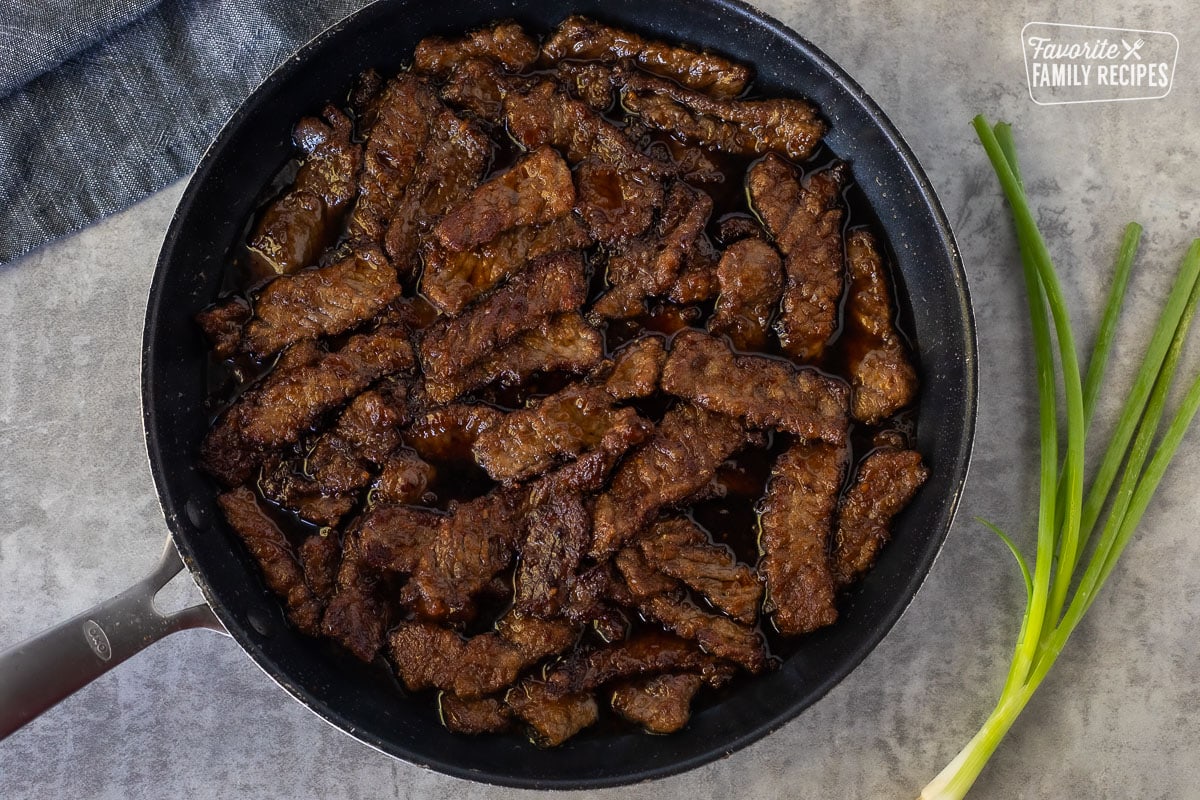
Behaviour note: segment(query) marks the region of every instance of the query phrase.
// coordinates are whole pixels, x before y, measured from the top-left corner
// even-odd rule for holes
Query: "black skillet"
[[[846,73],[795,32],[736,0],[494,0],[427,4],[418,0],[381,0],[329,29],[281,66],[241,105],[201,161],[171,222],[150,291],[143,345],[143,405],[148,455],[171,537],[217,619],[257,664],[296,699],[339,728],[389,755],[466,779],[530,788],[580,788],[627,784],[683,771],[729,754],[783,725],[824,695],[862,661],[894,624],[924,580],[951,524],[968,467],[976,409],[976,342],[965,276],[951,231],[927,178],[904,141],[878,107]],[[852,164],[853,175],[876,216],[902,280],[901,298],[920,359],[922,386],[916,441],[932,470],[928,483],[896,523],[894,538],[869,576],[843,600],[839,623],[804,639],[778,671],[746,683],[730,696],[697,712],[686,730],[668,737],[609,731],[587,731],[556,750],[540,750],[515,735],[473,738],[449,734],[422,702],[409,701],[375,670],[292,631],[246,553],[225,526],[215,505],[215,486],[196,468],[196,450],[207,426],[205,348],[191,317],[215,299],[228,260],[264,188],[293,154],[289,131],[296,120],[345,97],[355,75],[371,65],[385,75],[399,70],[419,39],[430,34],[456,34],[498,18],[512,18],[542,33],[571,13],[582,13],[647,35],[699,45],[754,65],[758,94],[809,96],[832,124],[827,146]],[[151,597],[179,566],[169,546],[158,571],[133,589],[0,656],[0,736],[4,736],[99,674],[163,635],[182,628],[216,624],[203,606],[164,619],[153,611]]]

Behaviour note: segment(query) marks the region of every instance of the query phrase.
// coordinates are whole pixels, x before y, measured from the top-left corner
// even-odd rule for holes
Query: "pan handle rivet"
[[[83,625],[83,634],[91,649],[102,661],[109,661],[112,656],[112,649],[107,636],[102,628],[95,621],[88,619]]]

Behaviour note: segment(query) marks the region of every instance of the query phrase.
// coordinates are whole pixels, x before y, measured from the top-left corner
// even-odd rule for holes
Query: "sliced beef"
[[[769,155],[749,170],[747,184],[751,204],[770,232],[784,256],[785,284],[777,327],[780,343],[786,353],[805,361],[819,359],[836,328],[838,309],[843,287],[843,252],[841,231],[844,214],[840,196],[848,178],[848,170],[840,164],[810,176],[806,186],[797,181],[792,167],[775,155]]]
[[[374,332],[354,336],[339,350],[321,354],[312,364],[285,371],[277,380],[271,381],[261,389],[246,393],[228,413],[238,415],[242,437],[264,447],[277,446],[295,441],[325,413],[360,392],[373,382],[387,375],[410,369],[414,363],[413,353],[405,332],[394,328],[382,328]]]
[[[643,171],[627,170],[611,164],[588,160],[579,165],[575,172],[578,199],[576,209],[585,222],[592,237],[599,242],[612,245],[642,234],[649,228],[658,209],[662,207],[664,200],[663,185],[657,178]]]
[[[787,431],[808,440],[819,440],[839,445],[845,441],[848,428],[847,414],[848,392],[844,384],[810,369],[798,369],[778,360],[760,356],[735,356],[724,342],[700,331],[689,329],[676,334],[663,371],[662,384],[664,390],[712,411],[732,416],[755,428],[774,428]]]
[[[507,69],[514,72],[522,71],[531,66],[538,56],[538,45],[518,24],[511,22],[502,22],[474,31],[464,37],[453,39],[436,36],[426,37],[417,44],[413,58],[413,65],[416,70],[443,77],[449,74],[453,68],[468,58],[485,57],[501,64]]]
[[[245,327],[252,317],[252,312],[248,303],[239,297],[233,297],[219,302],[213,306],[197,314],[195,319],[212,347],[214,354],[221,358],[228,358],[236,354],[240,349]]]
[[[500,489],[477,499],[454,506],[449,516],[443,519],[431,544],[423,550],[405,590],[405,600],[415,606],[420,615],[431,620],[468,620],[474,612],[473,597],[485,588],[491,579],[510,565],[523,533],[527,491],[522,489]]]
[[[405,433],[408,442],[422,458],[441,462],[466,460],[470,458],[472,446],[479,435],[499,422],[505,415],[496,409],[486,405],[461,403],[438,407],[416,417]]]
[[[853,231],[847,238],[847,261],[850,277],[850,288],[846,306],[845,338],[848,351],[847,359],[852,391],[851,414],[857,420],[870,424],[877,424],[911,403],[916,396],[917,376],[904,344],[894,324],[894,309],[887,276],[876,240],[868,230]]]
[[[373,498],[382,502],[416,504],[423,500],[436,475],[436,469],[417,454],[413,449],[401,448],[387,458],[373,488]]]
[[[371,246],[363,246],[328,266],[279,277],[265,287],[255,301],[255,318],[246,327],[246,337],[251,353],[260,358],[268,356],[297,341],[341,333],[373,317],[400,295],[401,289],[396,280],[396,273],[381,251]]]
[[[392,503],[377,503],[366,511],[356,525],[355,545],[358,562],[363,567],[377,573],[409,574],[414,571],[424,550],[429,547],[437,535],[446,516],[427,509]]]
[[[546,673],[545,685],[549,694],[559,696],[586,692],[620,679],[666,672],[692,672],[700,675],[707,683],[714,684],[724,682],[728,675],[727,669],[720,665],[715,657],[702,651],[692,642],[674,635],[646,628],[627,639],[588,652],[574,651],[560,663]]]
[[[419,248],[431,229],[442,220],[445,214],[467,198],[482,177],[491,157],[491,142],[474,122],[462,119],[443,107],[434,122],[431,137],[426,146],[422,160],[399,202],[387,230],[385,239],[387,254],[403,278],[407,278],[417,272],[420,265]]]
[[[659,734],[673,733],[683,728],[690,718],[691,702],[703,684],[701,675],[684,673],[673,673],[639,679],[617,688],[613,692],[611,700],[612,707],[621,717],[640,726],[650,733]]]
[[[886,446],[875,450],[860,463],[854,480],[838,508],[833,557],[834,579],[840,587],[857,579],[873,566],[879,552],[891,537],[890,522],[911,500],[928,476],[928,470],[922,463],[920,454],[912,450],[901,450]]]
[[[439,246],[432,246],[426,251],[420,290],[438,310],[451,316],[459,315],[469,303],[525,267],[529,262],[557,252],[582,248],[591,244],[591,238],[583,226],[573,214],[565,214],[541,226],[521,226],[505,231],[493,239],[470,250],[455,252]]]
[[[667,292],[667,297],[674,303],[685,305],[704,303],[718,296],[719,292],[716,251],[704,236],[696,239],[685,255],[683,263],[675,281]]]
[[[619,550],[613,560],[630,595],[627,599],[618,591],[618,599],[630,605],[636,605],[655,596],[677,593],[680,587],[679,581],[654,568],[638,546],[630,545]]]
[[[499,691],[512,684],[528,665],[522,651],[493,632],[464,639],[457,631],[428,622],[404,621],[392,629],[388,636],[388,652],[399,676],[410,691],[434,688],[445,690],[465,699],[473,699]]]
[[[544,618],[558,616],[569,595],[571,581],[590,542],[591,530],[591,515],[580,494],[557,491],[550,491],[532,499],[527,521],[527,529],[514,579],[514,607],[524,613]]]
[[[705,598],[715,607],[747,626],[755,623],[763,591],[754,569],[737,561],[728,548],[711,544],[703,532],[689,519],[679,518],[658,522],[637,543],[648,564],[664,574],[677,579]]]
[[[321,633],[340,644],[363,662],[371,662],[382,647],[385,633],[390,621],[389,605],[382,602],[379,571],[368,567],[363,558],[359,531],[355,526],[344,535],[342,559],[337,575],[336,587],[321,620]]]
[[[712,201],[708,194],[694,190],[681,183],[676,183],[668,193],[662,216],[652,235],[632,240],[609,258],[607,278],[612,288],[594,304],[591,314],[599,318],[627,318],[644,313],[646,297],[666,294],[675,282],[684,263],[686,254],[703,231],[712,210]]]
[[[357,505],[358,499],[354,494],[327,492],[309,475],[304,473],[304,459],[290,458],[283,459],[275,457],[266,462],[258,481],[258,487],[264,497],[296,513],[305,520],[321,526],[334,526]]]
[[[433,230],[441,246],[455,253],[468,250],[492,239],[502,232],[518,226],[541,225],[570,211],[575,203],[575,190],[569,167],[551,147],[539,147],[502,174],[488,180],[448,213]]]
[[[362,145],[352,139],[353,127],[350,119],[334,106],[326,106],[321,119],[308,117],[297,123],[292,139],[305,156],[291,187],[265,209],[248,243],[252,255],[267,274],[287,274],[312,265],[337,236],[338,227],[357,191],[357,177],[363,161]]]
[[[569,621],[562,619],[543,619],[513,608],[498,619],[495,628],[497,634],[520,650],[530,664],[548,656],[560,653],[574,645],[579,636],[580,630]]]
[[[705,488],[720,464],[746,442],[746,433],[734,420],[685,403],[668,411],[650,442],[627,459],[616,473],[609,490],[597,498],[594,519],[594,537],[590,555],[599,558],[610,555],[655,517],[659,511],[683,501]]]
[[[450,402],[468,392],[501,381],[509,385],[517,385],[539,372],[559,371],[577,373],[587,372],[603,359],[602,336],[577,313],[565,313],[548,319],[515,339],[509,344],[484,357],[465,370],[435,382],[427,382],[426,391],[434,402]]]
[[[406,422],[408,410],[401,393],[371,390],[360,394],[344,409],[332,429],[318,437],[305,456],[304,471],[325,494],[344,495],[365,488],[370,482],[376,470],[402,441],[401,427]]]
[[[610,563],[602,563],[589,568],[580,573],[571,581],[570,592],[562,611],[564,617],[581,626],[589,626],[604,641],[609,643],[625,639],[629,631],[629,621],[621,610],[611,602],[609,597],[613,588],[613,580]]]
[[[561,391],[544,398],[532,407],[512,412],[476,440],[474,452],[477,461],[496,481],[513,481],[530,477],[598,445],[604,437],[612,436],[643,441],[653,426],[630,408],[616,409],[611,395],[602,387],[572,385]]]
[[[658,390],[662,369],[666,359],[666,349],[661,338],[653,335],[645,335],[624,346],[616,352],[607,366],[604,387],[617,401],[648,397]]]
[[[320,533],[311,535],[304,540],[296,551],[305,580],[315,596],[323,606],[328,603],[336,588],[336,580],[342,553],[341,544],[336,532],[324,528]]]
[[[581,730],[595,723],[599,717],[598,705],[591,693],[561,694],[551,691],[544,683],[534,680],[527,680],[508,691],[505,697],[505,703],[509,710],[528,725],[537,744],[544,747],[558,746]]]
[[[500,697],[485,697],[467,700],[451,693],[441,692],[438,699],[439,717],[446,728],[456,733],[472,735],[501,732],[509,727],[511,720],[511,713]]]
[[[387,229],[407,187],[415,174],[431,135],[431,123],[439,117],[442,106],[426,79],[411,73],[403,73],[387,84],[372,107],[373,122],[367,134],[358,198],[351,213],[348,229],[352,237],[361,237],[382,247]]]
[[[757,155],[777,151],[797,160],[805,160],[815,152],[828,128],[811,103],[801,99],[731,100],[717,99],[682,87],[672,82],[630,70],[624,75],[621,103],[624,108],[652,127],[689,142],[743,156]]]
[[[762,350],[767,344],[771,317],[780,300],[783,288],[783,275],[780,257],[770,244],[755,238],[745,238],[733,243],[723,253],[716,269],[720,291],[713,314],[708,323],[709,330],[715,334],[728,336],[735,347],[742,350]]]
[[[760,544],[763,554],[758,569],[767,582],[768,601],[765,607],[781,634],[792,636],[810,632],[836,621],[835,584],[829,557],[834,515],[845,468],[845,453],[842,448],[823,443],[801,443],[790,446],[774,463],[762,508]]]
[[[530,150],[549,144],[562,153],[570,163],[577,164],[589,158],[628,170],[640,169],[656,176],[664,176],[673,173],[673,165],[663,164],[639,152],[632,141],[619,129],[604,119],[584,103],[571,97],[559,89],[553,81],[544,81],[523,92],[509,92],[504,99],[504,121],[509,132],[521,145]]]
[[[689,601],[680,599],[673,595],[655,595],[638,604],[639,609],[643,615],[659,623],[668,630],[684,638],[696,641],[705,652],[737,664],[752,673],[756,674],[767,668],[767,657],[765,641],[762,636],[752,628],[738,623],[727,617],[709,613]]]
[[[241,539],[260,568],[267,586],[283,600],[288,619],[303,633],[316,636],[322,608],[320,601],[304,579],[304,575],[292,552],[285,535],[259,505],[253,491],[244,486],[218,496],[218,503],[235,534]]]
[[[455,65],[441,89],[441,95],[444,101],[453,106],[466,109],[482,119],[494,125],[499,125],[504,119],[504,102],[508,95],[528,88],[529,80],[511,76],[490,59],[474,57],[463,60]]]
[[[556,30],[542,45],[542,58],[551,62],[567,59],[613,61],[620,59],[631,59],[648,71],[673,79],[682,85],[718,98],[734,98],[745,89],[752,77],[751,70],[744,65],[716,55],[641,37],[635,34],[605,25],[581,16],[571,16],[564,20]]]
[[[538,260],[461,316],[436,323],[426,330],[420,345],[421,364],[427,378],[427,387],[436,403],[442,400],[433,393],[440,382],[462,373],[466,368],[492,354],[499,348],[553,315],[578,309],[586,297],[586,277],[581,256],[576,253],[563,253]]]
[[[607,113],[612,109],[615,100],[613,80],[613,67],[609,64],[595,62],[561,61],[554,66],[556,76],[560,84],[594,110],[601,113]]]

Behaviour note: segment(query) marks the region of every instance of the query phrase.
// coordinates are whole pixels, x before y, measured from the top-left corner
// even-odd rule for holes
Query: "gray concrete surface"
[[[924,588],[886,641],[826,699],[773,736],[722,761],[654,784],[593,794],[605,798],[913,798],[978,727],[999,690],[1018,624],[1023,589],[1008,555],[971,517],[994,519],[1031,549],[1036,480],[1035,401],[1023,297],[1013,237],[993,178],[968,123],[977,111],[1015,122],[1027,175],[1084,344],[1090,343],[1122,225],[1137,218],[1147,229],[1111,374],[1113,388],[1127,386],[1172,272],[1191,238],[1200,233],[1195,190],[1200,180],[1194,112],[1200,98],[1194,18],[1186,3],[1052,1],[1032,6],[916,2],[882,6],[862,0],[836,4],[770,0],[762,6],[816,42],[857,78],[903,131],[932,178],[958,235],[974,293],[982,366],[978,439],[962,512]],[[143,452],[138,398],[139,337],[153,262],[182,186],[175,186],[134,208],[0,270],[0,644],[9,645],[122,589],[150,568],[166,535]],[[526,795],[445,778],[384,757],[324,724],[273,685],[230,640],[204,631],[172,636],[87,688],[0,745],[0,795],[6,798],[431,797],[511,798]],[[981,778],[973,798],[1200,798],[1198,699],[1200,551],[1194,532],[1199,510],[1200,431],[1188,440],[1125,559],[1060,662]],[[1149,102],[1040,107],[1029,101],[1019,39],[1021,27],[1033,19],[1174,31],[1182,42],[1174,89],[1167,98]],[[1120,398],[1109,395],[1096,424],[1106,431]],[[177,605],[199,596],[185,581],[171,589]]]

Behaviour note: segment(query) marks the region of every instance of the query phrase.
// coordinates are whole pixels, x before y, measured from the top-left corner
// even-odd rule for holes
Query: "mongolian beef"
[[[500,23],[458,39],[429,37],[418,44],[409,70],[388,79],[368,70],[340,109],[332,105],[294,127],[297,156],[251,225],[222,298],[197,318],[212,347],[213,424],[200,450],[202,465],[220,484],[223,514],[299,632],[336,641],[359,660],[386,662],[409,692],[430,691],[446,727],[469,735],[519,729],[544,746],[558,745],[605,715],[662,734],[685,726],[695,696],[777,665],[778,644],[836,622],[840,594],[871,569],[899,514],[928,474],[909,442],[917,380],[883,246],[854,206],[852,168],[823,147],[827,124],[807,100],[753,97],[748,67],[573,16],[540,41],[514,23]]]

